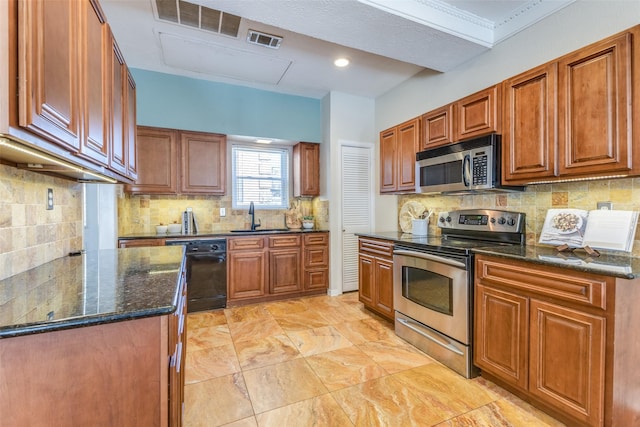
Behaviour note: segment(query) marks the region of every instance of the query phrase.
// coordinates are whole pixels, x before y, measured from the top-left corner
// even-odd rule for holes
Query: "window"
[[[282,147],[259,148],[237,145],[232,145],[232,191],[233,209],[239,209],[248,208],[252,200],[257,208],[264,209],[289,209],[289,149]]]

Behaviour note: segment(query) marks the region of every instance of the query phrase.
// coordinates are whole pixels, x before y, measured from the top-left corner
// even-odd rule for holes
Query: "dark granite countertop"
[[[554,247],[548,246],[489,245],[484,247],[475,247],[471,250],[475,253],[530,262],[538,264],[562,267],[578,271],[605,275],[627,279],[633,279],[640,278],[640,258],[635,258],[625,253],[615,254],[603,253],[598,257],[590,256],[583,250],[578,249],[572,252],[558,252]],[[430,239],[440,239],[435,236],[415,236],[411,234],[394,231],[386,232],[357,233],[358,236],[369,237],[389,240],[395,242],[408,243],[414,245],[427,244]]]
[[[179,277],[185,250],[182,246],[158,247],[89,251],[82,255],[63,257],[0,281],[0,338],[31,334],[173,313],[177,309]]]
[[[122,240],[143,239],[157,239],[161,238],[168,239],[189,239],[212,238],[240,237],[250,235],[282,234],[299,233],[303,234],[307,233],[326,232],[329,230],[317,229],[274,229],[262,230],[258,229],[255,231],[248,230],[244,231],[223,231],[206,233],[188,234],[177,233],[157,234],[127,234],[119,236],[118,239]]]

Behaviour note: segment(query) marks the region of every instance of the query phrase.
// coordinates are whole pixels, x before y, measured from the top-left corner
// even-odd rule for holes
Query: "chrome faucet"
[[[256,229],[257,228],[261,226],[261,222],[255,223],[255,210],[254,203],[255,202],[251,201],[249,206],[249,210],[248,212],[251,217],[251,225],[250,227],[251,231],[255,231]]]

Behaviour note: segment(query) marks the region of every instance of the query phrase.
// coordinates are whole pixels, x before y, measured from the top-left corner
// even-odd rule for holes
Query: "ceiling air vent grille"
[[[270,48],[277,49],[279,48],[283,39],[282,37],[268,34],[254,30],[249,29],[247,37],[247,43],[254,44]]]
[[[238,16],[184,1],[180,0],[155,0],[156,8],[158,19],[208,31],[233,37],[237,37],[241,18]]]

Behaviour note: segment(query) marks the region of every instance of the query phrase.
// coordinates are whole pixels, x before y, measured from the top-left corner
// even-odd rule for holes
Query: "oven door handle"
[[[414,257],[445,264],[463,269],[467,269],[465,263],[458,261],[434,255],[419,252],[404,250],[399,249],[394,251],[394,255],[398,255]]]
[[[424,333],[416,326],[412,325],[410,321],[400,318],[396,318],[396,320],[413,331],[428,339],[441,346],[459,355],[463,356],[465,354],[457,348],[449,344],[450,343],[443,342],[435,337]]]

